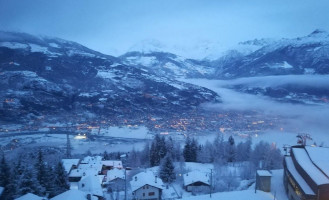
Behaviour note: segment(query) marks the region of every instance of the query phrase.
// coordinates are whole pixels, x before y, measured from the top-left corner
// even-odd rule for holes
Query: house
[[[284,161],[284,185],[289,199],[300,200],[328,200],[329,198],[329,148],[318,147],[304,146],[293,146],[290,151],[290,155],[285,156]]]
[[[44,200],[48,199],[44,197],[40,197],[31,193],[28,193],[20,197],[15,199],[16,200]]]
[[[101,162],[101,160],[99,160],[96,158],[94,159],[82,160],[76,169],[72,169],[70,172],[69,177],[69,182],[72,183],[76,183],[80,181],[83,177],[86,177],[90,175],[94,176],[101,175],[102,167],[103,166]],[[74,185],[76,184],[72,184],[70,185]]]
[[[116,191],[120,191],[124,190],[125,186],[125,173],[123,169],[121,169],[115,168],[115,169],[107,171],[106,180],[106,185],[108,185],[111,189]]]
[[[106,174],[108,170],[117,169],[123,169],[122,161],[112,160],[103,160],[105,161],[101,161],[102,165],[102,174],[106,175],[104,174]]]
[[[72,169],[77,169],[79,164],[80,164],[80,159],[62,159],[62,163],[67,174],[71,174],[70,173]]]
[[[74,190],[69,190],[50,199],[51,200],[98,200],[98,198],[87,193],[82,191],[73,189]]]
[[[91,176],[84,177],[80,182],[79,180],[78,189],[80,190],[87,193],[97,197],[98,199],[102,199],[104,195],[103,192],[101,185],[102,181],[96,176],[95,176],[89,175]]]
[[[271,180],[272,174],[267,170],[257,170],[256,175],[256,188],[257,190],[261,190],[265,192],[270,192],[271,190]]]
[[[186,191],[191,192],[200,193],[209,192],[210,186],[210,178],[208,173],[201,172],[197,171],[193,171],[183,175],[184,183],[184,187]]]
[[[134,176],[133,177],[131,182],[130,180],[130,183],[132,191],[133,199],[138,200],[161,200],[162,198],[162,191],[164,187],[162,180],[155,175],[152,171],[148,171],[146,172],[142,172]]]

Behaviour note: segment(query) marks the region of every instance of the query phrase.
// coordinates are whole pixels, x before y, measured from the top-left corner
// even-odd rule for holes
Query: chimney
[[[155,183],[157,183],[157,176],[155,176]]]
[[[137,176],[135,176],[135,181],[137,181]]]

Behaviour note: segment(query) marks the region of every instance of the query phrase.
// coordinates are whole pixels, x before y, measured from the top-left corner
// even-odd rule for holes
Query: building
[[[94,176],[90,175],[90,176],[85,177],[79,181],[78,188],[80,190],[87,193],[97,197],[99,199],[103,199],[104,193],[103,195],[103,190],[101,185],[102,181],[97,177],[99,176]]]
[[[189,192],[200,193],[205,193],[209,192],[210,188],[210,178],[208,173],[201,172],[197,171],[193,171],[183,175],[184,182],[184,186],[185,190]]]
[[[122,161],[112,160],[103,160],[105,161],[101,161],[102,165],[102,174],[106,175],[104,174],[106,174],[108,170],[117,169],[123,169]]]
[[[77,169],[79,164],[80,164],[80,159],[62,159],[62,162],[65,170],[67,174],[71,174],[70,173],[72,169]]]
[[[132,191],[132,195],[134,200],[161,200],[162,198],[162,191],[164,187],[162,180],[156,176],[153,172],[149,171],[145,172],[142,172],[134,176],[133,177],[132,181],[130,183]]]
[[[257,190],[261,190],[265,192],[270,192],[271,190],[271,180],[272,174],[267,170],[257,170],[256,175],[256,188]]]
[[[284,183],[287,194],[290,200],[328,200],[329,198],[329,148],[318,147],[304,146],[293,146],[291,148],[290,155],[284,157]]]
[[[106,182],[105,182],[108,187],[115,191],[120,191],[124,190],[125,186],[125,174],[124,169],[119,169],[115,168],[112,170],[108,170],[107,173],[106,178]]]

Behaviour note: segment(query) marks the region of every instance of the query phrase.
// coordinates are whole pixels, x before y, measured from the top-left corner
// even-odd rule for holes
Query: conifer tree
[[[35,174],[34,173],[32,168],[25,168],[25,169],[22,175],[18,190],[17,192],[19,196],[20,196],[24,195],[28,193],[32,193],[38,195],[43,195],[45,190],[44,189],[39,183],[39,182],[37,179]]]
[[[68,178],[64,168],[62,162],[59,162],[56,167],[55,170],[55,182],[56,190],[58,193],[58,194],[62,193],[66,191],[70,188],[68,181]]]
[[[163,158],[163,159],[160,166],[160,174],[159,172],[160,177],[163,181],[163,182],[167,183],[171,183],[175,180],[176,180],[175,168],[173,164],[173,162],[171,156],[167,154],[167,156]]]

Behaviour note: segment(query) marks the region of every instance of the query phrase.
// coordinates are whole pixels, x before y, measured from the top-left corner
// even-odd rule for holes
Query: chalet
[[[122,161],[112,160],[103,160],[105,161],[101,161],[102,165],[102,174],[106,175],[104,174],[106,174],[108,170],[117,169],[123,169]]]
[[[95,176],[89,175],[91,176],[84,177],[80,182],[79,180],[78,189],[82,191],[90,194],[98,198],[99,199],[103,199],[104,194],[101,186],[102,181],[96,176]]]
[[[48,199],[44,197],[40,197],[31,193],[28,193],[20,197],[15,199],[16,200],[44,200]]]
[[[162,198],[162,191],[164,187],[162,180],[160,179],[150,171],[146,172],[142,172],[134,176],[133,177],[132,181],[130,183],[132,191],[133,199],[136,200],[161,200]]]
[[[193,171],[183,175],[184,182],[184,186],[185,190],[189,192],[193,192],[200,193],[209,192],[210,186],[210,179],[209,174],[200,172],[198,171]]]
[[[80,159],[62,159],[62,162],[65,170],[67,174],[71,174],[70,173],[72,169],[77,169],[79,164],[80,164]]]
[[[329,148],[316,147],[306,146],[294,146],[291,148],[290,155],[284,157],[284,185],[289,198],[293,200],[328,200],[329,198]]]
[[[116,168],[112,170],[108,170],[107,173],[106,177],[106,181],[105,183],[110,186],[112,190],[119,191],[120,191],[124,190],[125,182],[125,174],[123,169],[118,169]]]
[[[101,175],[102,167],[103,166],[101,162],[101,160],[99,160],[95,158],[96,159],[91,159],[87,161],[85,159],[81,161],[77,168],[71,170],[69,176],[69,182],[74,183],[78,182],[84,177],[86,177],[90,175],[94,176]]]

